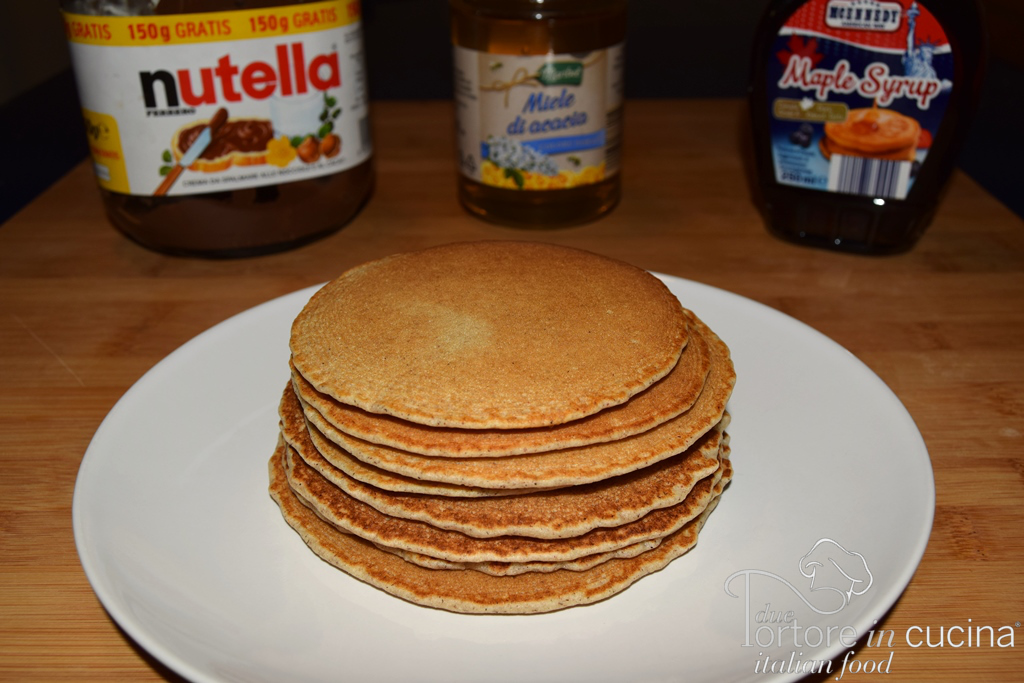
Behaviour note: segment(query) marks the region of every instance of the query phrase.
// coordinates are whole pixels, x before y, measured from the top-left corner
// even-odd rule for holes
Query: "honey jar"
[[[626,0],[450,0],[458,151],[458,192],[461,203],[470,213],[492,222],[522,228],[554,228],[591,221],[611,211],[619,201]]]

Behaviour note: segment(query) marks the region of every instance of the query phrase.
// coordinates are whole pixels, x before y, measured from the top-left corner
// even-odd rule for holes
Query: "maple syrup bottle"
[[[626,0],[450,0],[454,54],[454,75],[459,163],[459,200],[470,213],[489,221],[520,228],[555,228],[594,220],[614,209],[620,197],[620,159]]]
[[[983,66],[983,34],[978,10],[972,0],[774,0],[763,16],[753,48],[749,97],[760,204],[769,230],[778,237],[805,245],[870,254],[896,253],[911,248],[926,230],[955,163],[978,98]]]

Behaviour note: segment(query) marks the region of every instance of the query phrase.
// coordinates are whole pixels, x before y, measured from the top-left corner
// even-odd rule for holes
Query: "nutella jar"
[[[371,192],[373,174],[359,2],[330,0],[317,2],[277,0],[62,0],[61,4],[97,182],[109,219],[121,232],[148,248],[171,254],[214,257],[248,256],[291,248],[333,232],[355,216]]]

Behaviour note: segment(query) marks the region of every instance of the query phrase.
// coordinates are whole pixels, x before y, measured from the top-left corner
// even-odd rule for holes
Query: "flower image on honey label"
[[[777,182],[810,189],[885,198],[906,199],[941,123],[953,86],[953,53],[944,29],[926,7],[914,0],[809,0],[788,17],[775,39],[774,56],[766,71],[771,121],[772,151]]]
[[[282,183],[338,173],[364,162],[371,154],[359,2],[331,1],[249,10],[154,16],[97,16],[63,13],[98,184],[108,190],[131,195],[196,194]]]
[[[487,53],[457,46],[454,53],[456,101],[460,168],[463,175],[486,185],[515,190],[555,190],[594,184],[618,172],[623,92],[623,46],[619,45],[579,54],[554,54],[527,56]]]

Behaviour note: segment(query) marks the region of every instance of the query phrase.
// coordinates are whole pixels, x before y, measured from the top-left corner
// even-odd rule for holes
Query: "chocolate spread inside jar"
[[[372,191],[373,175],[359,8],[356,2],[283,2],[279,0],[162,0],[154,7],[146,1],[88,3],[64,0],[62,7],[101,196],[111,222],[126,235],[146,247],[166,253],[212,257],[238,257],[273,252],[301,245],[337,230],[355,216]],[[188,157],[196,141],[203,146],[196,160]],[[123,16],[125,4],[135,16]]]

